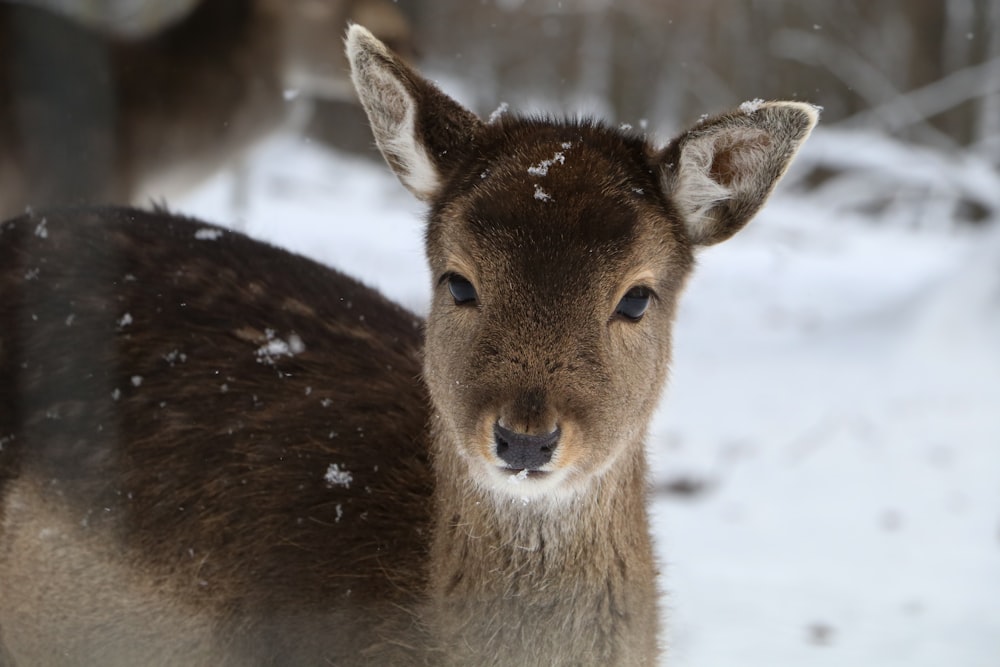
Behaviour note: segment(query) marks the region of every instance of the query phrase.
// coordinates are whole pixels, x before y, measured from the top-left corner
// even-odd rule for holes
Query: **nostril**
[[[561,435],[561,429],[557,426],[554,431],[546,434],[538,435],[515,432],[503,426],[498,422],[494,426],[495,450],[498,456],[509,467],[514,469],[537,470],[550,462]]]

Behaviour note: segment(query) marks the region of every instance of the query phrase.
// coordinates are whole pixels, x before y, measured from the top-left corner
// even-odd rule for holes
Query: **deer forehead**
[[[629,275],[659,273],[687,262],[674,262],[674,255],[686,255],[682,229],[660,193],[653,170],[646,164],[646,146],[640,139],[624,138],[600,127],[547,127],[504,129],[498,139],[487,139],[463,177],[450,184],[443,198],[447,203],[433,210],[427,236],[431,262],[436,270],[496,274],[552,283],[579,282],[580,275],[603,277],[616,284]]]
[[[569,121],[559,122],[536,119],[514,118],[497,126],[486,126],[480,137],[480,148],[474,158],[477,167],[467,180],[475,184],[477,180],[488,189],[513,194],[510,189],[519,185],[528,186],[529,199],[539,203],[556,202],[555,192],[571,197],[627,196],[646,188],[655,189],[654,174],[648,159],[648,147],[641,138],[626,135],[590,121]],[[551,195],[548,199],[538,189]]]

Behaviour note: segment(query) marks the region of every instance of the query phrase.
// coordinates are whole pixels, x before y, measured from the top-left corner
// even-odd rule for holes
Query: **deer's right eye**
[[[460,306],[475,305],[478,303],[478,295],[476,290],[470,281],[460,275],[452,273],[447,278],[449,291],[454,300],[456,305]]]

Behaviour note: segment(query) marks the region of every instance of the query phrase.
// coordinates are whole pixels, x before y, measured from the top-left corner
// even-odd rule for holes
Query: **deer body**
[[[666,378],[675,303],[693,263],[694,248],[733,235],[758,209],[817,119],[807,104],[773,103],[707,120],[662,149],[598,123],[511,118],[487,125],[429,84],[359,26],[347,36],[352,75],[382,152],[404,185],[430,205],[426,242],[434,289],[423,335],[417,318],[335,271],[234,234],[159,212],[107,209],[37,213],[0,226],[0,373],[12,379],[0,386],[0,472],[0,640],[10,664],[204,664],[653,665],[659,660],[656,573],[646,515],[645,431]]]
[[[424,434],[427,412],[418,380],[420,329],[418,319],[342,275],[245,237],[163,214],[98,209],[24,218],[2,226],[2,374],[0,480],[4,496],[0,572],[0,638],[26,664],[254,664],[322,664],[324,654],[343,660],[340,651],[327,651],[332,631],[353,655],[371,647],[380,626],[391,621],[380,610],[413,605],[423,572],[412,561],[425,551],[430,483]],[[37,278],[20,282],[37,267]],[[160,447],[167,432],[172,445]]]

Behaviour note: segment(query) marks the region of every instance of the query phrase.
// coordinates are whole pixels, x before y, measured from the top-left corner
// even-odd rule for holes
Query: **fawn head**
[[[436,415],[440,453],[466,462],[469,481],[501,498],[533,496],[557,500],[585,490],[626,457],[641,461],[644,434],[665,380],[670,357],[672,318],[696,248],[730,238],[758,211],[817,120],[817,110],[802,102],[747,103],[739,110],[702,122],[659,149],[634,133],[593,122],[509,117],[484,122],[418,75],[363,28],[352,25],[346,38],[352,77],[384,157],[406,188],[430,205],[425,247],[433,278],[433,293],[427,325],[424,371]]]

